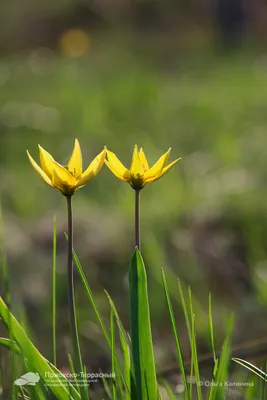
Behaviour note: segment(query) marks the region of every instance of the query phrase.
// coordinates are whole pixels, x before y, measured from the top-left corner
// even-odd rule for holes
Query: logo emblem
[[[14,382],[15,385],[20,386],[24,386],[29,385],[34,386],[40,381],[40,377],[38,373],[29,372],[23,375]]]

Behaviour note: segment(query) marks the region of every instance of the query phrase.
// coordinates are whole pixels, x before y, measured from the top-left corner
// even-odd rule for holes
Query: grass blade
[[[158,398],[158,390],[156,377],[155,364],[151,331],[149,307],[147,287],[147,280],[145,268],[141,255],[137,248],[136,248],[131,261],[129,277],[130,291],[130,309],[131,331],[132,350],[133,362],[132,368],[133,367],[136,384],[138,399],[146,400]]]
[[[251,371],[255,374],[261,378],[265,381],[267,381],[267,374],[257,367],[247,361],[246,361],[242,359],[233,357],[232,360],[246,368]]]
[[[52,271],[52,327],[53,347],[53,363],[56,367],[57,360],[56,355],[56,265],[57,239],[57,238],[56,217],[54,215],[53,234],[53,250]]]
[[[107,329],[102,318],[97,306],[92,292],[85,275],[77,255],[74,249],[73,250],[73,258],[86,291],[86,293],[92,306],[94,311],[105,338],[110,348],[111,348],[111,340],[108,333]],[[123,372],[117,357],[116,355],[116,362],[122,378],[125,388],[128,393],[130,393],[130,389],[123,375]]]
[[[104,387],[105,393],[107,396],[109,400],[112,400],[112,394],[108,383],[106,378],[103,376],[102,378],[102,382]]]
[[[222,351],[220,357],[217,369],[216,375],[214,380],[215,384],[215,388],[213,396],[210,400],[224,399],[225,395],[225,390],[224,383],[227,379],[228,372],[228,368],[230,360],[231,351],[230,346],[230,341],[233,324],[233,314],[230,318],[228,323],[227,334],[222,347]]]
[[[188,385],[185,371],[184,366],[182,353],[179,339],[176,327],[176,323],[172,305],[169,292],[165,275],[165,274],[162,268],[162,278],[164,289],[167,304],[170,316],[172,328],[174,336],[176,347],[178,362],[182,376],[184,386],[185,394],[185,399],[191,400],[190,399],[188,388]]]
[[[113,301],[107,292],[105,290],[105,292],[107,296],[112,310],[115,317],[118,328],[119,329],[120,341],[123,353],[124,359],[124,375],[126,382],[129,388],[131,385],[131,374],[130,367],[131,363],[130,346],[130,340],[126,332],[120,319]],[[130,395],[127,391],[123,393],[121,391],[121,396],[123,396],[126,400],[130,400]]]
[[[191,339],[192,331],[191,323],[189,317],[189,313],[187,309],[186,302],[183,292],[182,286],[180,281],[178,278],[178,289],[180,297],[182,307],[185,319],[188,335],[189,340],[191,348],[192,349]],[[193,379],[194,367],[193,358],[191,355],[190,375],[190,399],[192,398],[193,388]]]
[[[209,395],[208,400],[212,400],[216,399],[216,384],[215,386],[216,379],[216,375],[217,373],[219,360],[217,359],[216,359],[213,370],[213,375],[209,392]]]
[[[191,346],[191,351],[194,369],[195,374],[195,378],[197,390],[198,400],[202,400],[202,393],[200,383],[200,375],[198,361],[197,346],[196,342],[195,325],[195,316],[193,310],[191,291],[190,286],[188,289],[189,305],[191,321],[191,328],[192,326],[191,333],[191,338],[190,342]]]
[[[7,264],[7,257],[4,236],[4,226],[2,214],[2,208],[0,202],[0,240],[1,258],[1,262],[0,275],[2,278],[3,285],[2,292],[4,293],[4,297],[9,310],[11,310],[11,296],[10,291],[9,278]],[[10,359],[12,377],[12,381],[15,381],[17,371],[15,359],[15,352],[11,345]],[[18,395],[18,387],[15,385],[13,385],[12,394],[12,400],[16,400]],[[11,344],[13,343],[12,331],[10,328],[8,332],[11,340]],[[9,320],[9,327],[11,324],[11,320]],[[0,291],[1,293],[1,286]]]
[[[111,367],[112,373],[115,371],[115,339],[114,320],[114,316],[113,311],[111,308],[110,315],[110,323],[111,341],[111,353],[112,369]],[[114,378],[112,378],[112,400],[116,400],[117,399],[116,386],[116,382]]]
[[[49,364],[39,352],[29,339],[27,335],[24,330],[16,319],[11,313],[1,297],[0,298],[0,315],[4,323],[8,329],[12,329],[12,336],[16,342],[19,346],[23,355],[27,360],[30,368],[34,371],[38,372],[43,382],[47,382],[47,373],[53,374],[53,379],[56,385],[49,387],[52,393],[56,396],[57,400],[64,400],[68,398],[68,390],[64,385],[68,386],[71,393],[71,398],[74,400],[80,400],[80,396],[73,386],[68,382],[64,376],[55,376],[54,371]]]
[[[77,389],[77,390],[81,396],[81,394],[80,387],[79,387],[75,372],[75,369],[71,354],[69,352],[68,354],[68,359],[70,367],[71,372],[73,375],[75,383],[75,385],[74,385]]]
[[[212,314],[211,299],[211,293],[209,293],[209,301],[208,318],[209,332],[209,336],[211,347],[211,349],[213,356],[214,363],[216,363],[216,359],[215,344],[214,339],[213,322]]]
[[[18,345],[13,341],[7,338],[4,338],[0,337],[0,345],[5,347],[9,349],[9,350],[13,350],[16,354],[21,355],[21,351]]]

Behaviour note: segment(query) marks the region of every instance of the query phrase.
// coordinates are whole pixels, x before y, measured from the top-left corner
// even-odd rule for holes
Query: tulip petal
[[[90,172],[86,174],[86,175],[82,177],[76,182],[75,187],[76,190],[86,185],[90,180],[94,178],[95,175],[94,175],[93,171],[88,171]]]
[[[105,147],[102,152],[97,155],[84,172],[81,177],[83,178],[84,177],[92,172],[93,172],[94,177],[99,172],[103,165],[104,164],[107,151],[106,147]]]
[[[103,166],[104,164],[107,152],[107,150],[106,146],[105,146],[101,153],[100,152],[96,158],[95,158],[91,164],[92,164],[94,175],[96,176]]]
[[[71,195],[71,189],[69,188],[67,183],[62,181],[61,179],[55,170],[53,172],[52,179],[52,183],[55,188],[61,191],[63,195]]]
[[[135,178],[133,179],[140,178],[144,173],[144,169],[139,157],[138,148],[136,144],[134,147],[134,148],[132,160],[130,170],[131,176]]]
[[[78,139],[75,139],[75,143],[74,148],[72,154],[68,163],[68,168],[69,172],[75,177],[78,178],[82,175],[82,155],[80,145]]]
[[[39,145],[38,144],[39,149],[40,161],[42,169],[49,178],[52,179],[53,169],[53,164],[55,161],[51,155]]]
[[[119,174],[117,170],[113,169],[113,167],[111,167],[110,163],[106,160],[105,159],[105,163],[110,170],[115,176],[121,180],[128,182],[129,180],[129,176],[128,178],[129,172],[130,171],[126,170],[127,173],[124,173],[127,175],[123,175]]]
[[[147,181],[157,177],[157,176],[161,174],[162,171],[168,160],[169,155],[171,150],[171,147],[166,153],[162,155],[156,163],[144,174],[144,180]]]
[[[40,176],[43,181],[47,184],[51,186],[53,186],[51,180],[46,174],[39,166],[31,156],[28,150],[27,149],[27,154],[30,162],[33,167]]]
[[[65,195],[68,195],[73,194],[75,186],[77,179],[71,175],[71,173],[66,169],[58,163],[54,161],[54,166],[52,178],[52,184],[58,189]]]
[[[155,181],[159,179],[169,171],[180,159],[181,161],[181,158],[179,158],[177,159],[168,165],[167,167],[163,168],[163,169],[160,175],[159,175],[154,178],[152,178],[145,180],[145,183],[147,183]]]
[[[144,170],[144,172],[148,170],[149,168],[149,167],[145,154],[142,147],[141,149],[140,147],[139,154],[139,158]]]
[[[105,162],[108,167],[111,171],[116,176],[120,179],[126,181],[128,181],[130,177],[130,171],[125,168],[125,167],[119,160],[114,153],[108,150],[107,151],[107,160],[105,160]]]

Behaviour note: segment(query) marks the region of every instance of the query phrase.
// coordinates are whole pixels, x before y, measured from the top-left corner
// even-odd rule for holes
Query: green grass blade
[[[75,372],[74,364],[70,353],[68,353],[68,359],[70,367],[71,372],[73,375],[75,383],[75,385],[74,385],[77,389],[77,390],[81,396],[81,392],[80,387],[77,380]]]
[[[168,383],[165,381],[164,380],[163,385],[167,392],[168,396],[168,400],[175,400],[177,399]]]
[[[112,309],[111,308],[110,315],[110,324],[111,342],[111,355],[112,369],[111,367],[112,373],[115,371],[115,338],[114,319],[114,314]],[[112,400],[116,400],[117,398],[116,381],[113,377],[112,379]]]
[[[187,379],[184,367],[183,358],[179,339],[178,334],[176,327],[176,323],[172,305],[169,292],[165,275],[165,274],[162,268],[162,278],[164,289],[167,304],[170,316],[172,328],[174,336],[176,346],[176,350],[179,367],[181,372],[184,386],[185,394],[185,399],[190,399],[188,387]]]
[[[111,347],[111,341],[106,327],[100,313],[98,309],[92,292],[85,275],[77,255],[75,251],[73,249],[73,255],[74,261],[78,270],[79,274],[84,285],[86,290],[86,293],[90,301],[99,323],[106,340],[110,347]]]
[[[213,370],[213,375],[209,392],[209,395],[208,400],[212,400],[216,399],[216,387],[214,383],[216,382],[216,376],[218,368],[219,359],[216,359]]]
[[[53,363],[56,367],[57,360],[56,355],[56,268],[57,270],[56,263],[57,242],[57,239],[56,218],[54,215],[53,232],[53,250],[52,271],[52,327],[53,347]]]
[[[227,379],[228,374],[228,370],[231,354],[230,341],[234,318],[233,320],[233,314],[229,319],[226,338],[225,339],[222,348],[222,350],[219,361],[216,375],[214,380],[215,384],[215,388],[213,396],[210,400],[224,399],[225,395],[225,390],[224,383]]]
[[[260,399],[262,400],[266,400],[266,391],[267,381],[264,379],[260,379]],[[265,366],[264,371],[266,371],[266,368],[267,366],[265,362]],[[247,396],[247,399],[251,399],[252,396],[250,397]],[[256,377],[257,375],[255,374],[254,376]],[[249,388],[252,389],[252,387]],[[262,369],[263,371],[263,368]]]
[[[89,392],[89,387],[87,378],[85,378],[84,377],[83,385],[85,385],[84,387],[84,391],[86,396],[86,400],[89,400],[90,399]],[[83,371],[85,375],[84,376],[86,377],[87,371],[86,366],[84,366],[84,371]]]
[[[183,292],[182,286],[180,281],[178,278],[178,288],[181,301],[183,312],[185,317],[186,325],[189,337],[190,339],[191,335],[191,331],[192,329],[191,327],[191,323],[189,317],[189,313],[187,309],[186,302]]]
[[[85,275],[77,255],[74,249],[73,250],[73,258],[78,271],[85,288],[86,293],[92,306],[98,321],[103,333],[106,340],[110,348],[111,348],[111,340],[108,333],[107,329],[102,318],[97,306],[92,292]],[[130,389],[124,377],[123,372],[118,359],[116,355],[116,362],[119,370],[126,390],[130,393]]]
[[[70,353],[68,353],[68,359],[71,371],[73,375],[75,381],[75,385],[74,385],[81,396],[81,399],[83,395],[86,400],[89,400],[89,392],[87,380],[86,375],[83,376],[84,377],[79,377],[82,379],[77,379],[75,372],[74,363]],[[86,374],[86,369],[84,366],[84,371],[82,371]],[[81,388],[81,384],[82,386],[82,391]]]
[[[195,374],[195,378],[197,390],[197,395],[199,400],[202,400],[202,393],[200,383],[200,375],[198,361],[198,357],[196,340],[195,325],[195,316],[193,310],[193,305],[192,301],[191,290],[189,286],[188,290],[189,306],[191,322],[191,338],[190,342],[191,346],[191,351],[194,369]]]
[[[0,202],[0,239],[1,261],[0,276],[3,283],[2,291],[4,295],[5,300],[9,310],[11,310],[11,296],[10,291],[9,278],[7,264],[7,260],[5,243],[4,234],[4,226],[2,214],[2,208]],[[14,352],[11,345],[10,360],[12,377],[12,381],[14,382],[16,377],[16,371],[17,371],[15,359],[15,350]],[[18,395],[18,387],[15,385],[13,385],[12,394],[12,400],[16,400]],[[11,340],[11,344],[13,343],[12,331],[11,328],[8,332]],[[11,320],[9,320],[9,327],[11,323]],[[0,291],[1,293],[1,286]]]
[[[213,321],[212,314],[211,297],[211,293],[209,293],[209,300],[208,317],[209,335],[210,345],[211,343],[211,349],[213,356],[214,363],[216,363],[216,358],[215,343],[214,338]]]
[[[0,346],[3,346],[9,349],[9,350],[13,350],[16,354],[21,355],[21,351],[19,347],[16,343],[16,342],[11,340],[7,338],[4,338],[0,337]]]
[[[186,301],[184,295],[181,283],[179,279],[178,280],[178,289],[182,307],[185,319],[188,335],[189,340],[191,348],[192,350],[191,338],[192,333],[191,321],[190,323],[189,313],[186,305]],[[190,384],[189,388],[190,394],[190,399],[192,398],[193,388],[193,381],[194,375],[193,377],[194,371],[194,365],[193,361],[192,352],[191,351],[191,356],[190,375]]]
[[[16,353],[16,354],[21,356],[23,355],[19,346],[14,342],[11,343],[11,340],[6,338],[0,338],[0,347],[1,345],[10,350],[13,349]],[[48,364],[56,374],[60,375],[61,372],[48,360],[44,357],[42,356],[43,358]],[[69,363],[71,368],[72,373],[76,373],[75,372],[72,359],[71,358],[70,354],[68,354]],[[76,383],[77,385],[77,380]]]
[[[63,385],[68,385],[73,400],[80,400],[80,396],[73,386],[69,384],[65,377],[61,376],[60,377],[56,376],[54,378],[54,371],[49,364],[39,352],[29,339],[26,334],[24,330],[16,319],[11,313],[0,296],[0,315],[4,323],[8,329],[12,329],[12,336],[16,342],[19,346],[23,355],[27,360],[30,368],[35,372],[38,372],[43,382],[47,382],[47,373],[53,373],[53,379],[56,384],[55,386],[51,386],[50,389],[54,396],[56,396],[57,400],[65,400],[68,395],[68,389]]]
[[[110,387],[106,378],[106,377],[103,376],[102,379],[103,384],[105,392],[106,396],[107,394],[108,399],[112,400],[112,393],[110,389]]]
[[[18,394],[19,398],[19,399],[30,400],[31,400],[30,397],[25,394],[23,388],[20,389],[21,392]]]
[[[124,362],[124,367],[123,372],[125,380],[129,388],[131,385],[131,375],[130,367],[131,363],[130,346],[130,341],[121,321],[115,306],[109,294],[105,291],[107,296],[117,324],[119,330],[119,334],[121,346],[123,354]],[[116,374],[116,383],[120,393],[121,397],[126,400],[130,400],[130,392],[123,390],[121,382],[121,378],[120,374]],[[133,398],[134,396],[133,392],[132,394]],[[134,393],[136,392],[134,389]]]
[[[130,367],[131,363],[130,346],[130,341],[124,328],[112,299],[111,298],[107,292],[105,291],[106,294],[108,298],[111,308],[113,311],[119,331],[120,341],[123,353],[124,361],[124,374],[125,380],[129,388],[130,388],[131,384],[131,374]],[[120,394],[124,396],[125,400],[130,400],[130,393],[126,391],[125,393]]]
[[[138,399],[147,400],[158,398],[158,392],[152,339],[150,321],[149,306],[147,288],[147,280],[145,268],[141,255],[137,248],[136,249],[131,260],[129,277],[130,293],[130,309],[131,331],[133,366],[136,384]]]
[[[250,363],[249,362],[239,358],[235,358],[235,356],[232,360],[246,368],[251,371],[255,374],[261,378],[265,381],[267,381],[267,374],[260,369],[254,365]]]

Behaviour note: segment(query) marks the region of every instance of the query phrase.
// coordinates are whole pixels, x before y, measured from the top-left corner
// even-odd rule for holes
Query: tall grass
[[[145,266],[137,248],[130,265],[130,289],[131,306],[130,310],[132,321],[131,338],[124,328],[112,299],[108,296],[110,307],[110,330],[106,327],[91,290],[75,251],[72,252],[78,272],[88,296],[89,304],[93,308],[110,350],[111,370],[111,379],[103,378],[103,387],[106,392],[106,396],[111,399],[150,399],[154,398],[165,399],[168,392],[168,398],[183,398],[187,400],[207,398],[213,400],[225,398],[228,388],[225,384],[229,378],[229,365],[231,358],[231,351],[230,340],[233,323],[233,318],[230,318],[226,333],[226,337],[219,358],[216,354],[215,339],[216,335],[213,330],[212,307],[210,295],[207,309],[210,344],[214,361],[213,374],[209,377],[202,377],[199,367],[196,332],[195,328],[196,322],[190,287],[186,298],[179,279],[177,282],[177,291],[184,315],[184,322],[187,327],[188,335],[191,351],[191,367],[189,371],[185,369],[183,351],[179,336],[167,280],[163,269],[162,272],[162,286],[166,299],[166,310],[169,314],[173,333],[173,341],[176,346],[177,358],[177,370],[182,375],[183,389],[183,395],[179,394],[166,382],[157,383],[156,372],[156,364],[153,354],[153,343],[150,325],[149,298],[145,275]],[[15,352],[18,359],[23,365],[24,372],[38,372],[41,380],[34,386],[26,386],[20,388],[21,397],[33,399],[49,399],[51,395],[58,400],[69,398],[74,399],[94,399],[94,392],[90,390],[90,395],[87,387],[86,391],[80,392],[79,387],[75,388],[80,382],[79,371],[76,371],[70,359],[71,370],[72,375],[77,374],[78,378],[67,380],[52,363],[44,358],[33,344],[27,334],[1,298],[0,300],[0,315],[13,340],[1,337],[0,344],[10,350]],[[250,364],[234,359],[239,362],[257,373],[257,369]],[[258,369],[259,376],[265,377],[264,373]],[[53,376],[54,385],[52,385],[50,376]],[[116,330],[120,339],[116,341]],[[54,223],[54,236],[56,224]],[[54,248],[57,242],[54,240]],[[253,396],[245,398],[253,399]],[[13,391],[12,386],[9,393]]]

